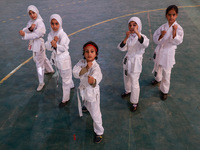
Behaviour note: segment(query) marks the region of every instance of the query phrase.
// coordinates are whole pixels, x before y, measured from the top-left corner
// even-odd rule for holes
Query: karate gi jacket
[[[101,70],[98,64],[95,60],[92,62],[93,64],[91,68],[84,74],[80,76],[79,74],[82,68],[86,67],[87,65],[87,61],[83,59],[82,59],[75,65],[73,69],[73,73],[74,77],[80,79],[80,83],[79,87],[82,100],[86,100],[87,101],[92,102],[97,100],[97,95],[100,94],[99,89],[99,83],[100,83],[102,79],[102,75]],[[96,85],[94,87],[88,83],[88,76],[92,76],[96,81]]]
[[[93,64],[92,66],[87,72],[80,76],[80,72],[82,69],[83,68],[87,66],[87,61],[83,59],[82,59],[75,65],[73,69],[73,73],[74,77],[80,79],[80,84],[78,89],[80,90],[80,94],[82,98],[83,101],[91,102],[95,102],[99,101],[100,103],[100,90],[99,83],[100,83],[102,79],[102,75],[101,70],[98,64],[95,60],[92,62]],[[92,76],[96,81],[96,82],[95,86],[90,85],[88,82],[88,76]],[[82,116],[81,103],[79,96],[79,94],[77,90],[78,103],[79,115]]]
[[[44,39],[42,38],[46,32],[46,29],[42,19],[37,19],[34,21],[30,20],[25,28],[23,28],[24,33],[25,31],[25,36],[21,38],[23,39],[21,40],[29,40],[29,43],[28,50],[30,50],[34,52],[39,52],[42,45],[43,50],[44,48],[45,50],[44,43]],[[32,24],[35,24],[36,26],[32,32],[28,29],[30,28]]]
[[[62,70],[66,70],[71,68],[71,59],[68,51],[69,47],[70,40],[67,35],[63,30],[63,29],[58,30],[60,31],[53,33],[55,32],[50,32],[48,35],[48,39],[45,43],[46,49],[52,51],[51,60],[50,58],[51,63],[53,63],[57,68]],[[57,43],[57,48],[55,49],[52,47],[51,42],[54,38],[56,35],[59,39],[59,41]]]
[[[142,69],[142,63],[143,55],[145,51],[145,48],[147,48],[149,44],[149,39],[143,34],[140,35],[143,37],[143,41],[141,44],[138,40],[138,36],[135,34],[131,34],[129,38],[128,38],[126,43],[125,46],[121,47],[120,48],[121,43],[118,44],[118,49],[122,51],[127,51],[127,52],[123,60],[123,68],[128,71],[129,75],[131,73],[141,73]]]
[[[157,46],[154,53],[154,67],[153,71],[157,72],[158,66],[161,65],[162,67],[167,69],[172,68],[175,63],[175,53],[177,46],[178,45],[182,43],[183,41],[184,32],[181,26],[175,21],[171,27],[169,27],[168,22],[159,27],[155,32],[153,36],[154,43],[158,45]],[[172,28],[175,24],[178,26],[175,37],[174,39],[172,33],[173,29],[174,28]],[[159,40],[158,40],[160,36],[162,31],[165,31],[163,30],[167,31],[163,38]]]

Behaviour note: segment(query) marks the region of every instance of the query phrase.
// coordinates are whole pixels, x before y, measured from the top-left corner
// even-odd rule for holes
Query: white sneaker
[[[46,83],[40,83],[37,88],[37,90],[38,92],[42,90],[45,84]]]

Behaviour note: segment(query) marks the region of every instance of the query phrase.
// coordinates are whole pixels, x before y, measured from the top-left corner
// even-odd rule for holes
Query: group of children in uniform
[[[97,143],[101,142],[104,131],[102,124],[102,117],[100,109],[100,89],[99,84],[102,79],[102,75],[100,67],[96,60],[98,57],[98,47],[95,42],[89,41],[83,45],[83,54],[84,58],[79,61],[72,69],[71,58],[68,50],[70,41],[67,35],[63,30],[62,25],[62,18],[57,14],[51,15],[50,20],[51,31],[48,35],[48,39],[45,43],[43,37],[46,32],[46,29],[42,18],[39,13],[38,9],[34,5],[30,5],[27,10],[30,17],[30,20],[25,28],[19,31],[19,33],[22,37],[23,40],[29,40],[28,50],[33,51],[33,60],[35,60],[39,82],[37,91],[41,91],[45,85],[44,80],[44,73],[54,73],[54,70],[50,64],[54,64],[62,79],[63,98],[59,106],[62,107],[66,105],[70,99],[70,89],[75,87],[72,78],[72,73],[75,78],[80,79],[80,84],[77,92],[79,116],[82,116],[82,112],[89,111],[93,120],[93,125],[95,134],[95,142]],[[154,67],[153,72],[155,72],[155,80],[151,81],[153,85],[157,85],[160,81],[160,88],[162,95],[162,99],[165,100],[169,91],[171,70],[175,62],[175,51],[177,47],[183,40],[183,29],[176,21],[178,14],[178,8],[174,5],[170,5],[166,11],[166,17],[168,22],[157,29],[153,35],[153,39],[157,46],[154,53]],[[128,22],[128,27],[129,31],[126,32],[126,35],[123,41],[119,43],[118,48],[120,51],[128,51],[123,60],[123,68],[125,91],[121,96],[124,97],[130,95],[130,101],[133,105],[133,111],[136,111],[138,106],[140,90],[139,81],[140,74],[142,70],[142,61],[145,50],[149,44],[149,40],[145,35],[141,33],[142,29],[142,25],[141,20],[137,17],[131,17]],[[46,49],[52,52],[50,61],[47,59],[45,51]],[[84,104],[82,105],[79,96],[79,92]]]
[[[156,85],[160,82],[161,99],[166,101],[170,86],[170,82],[171,70],[175,62],[175,53],[177,46],[182,43],[184,34],[182,27],[175,21],[178,16],[178,7],[175,5],[170,5],[166,10],[166,15],[167,22],[159,27],[155,32],[153,36],[153,40],[157,45],[157,46],[154,52],[154,65],[153,72],[156,78],[152,81],[152,85]],[[125,97],[130,95],[130,101],[133,105],[133,111],[137,110],[138,103],[140,90],[139,81],[140,74],[142,70],[142,63],[143,55],[145,51],[149,44],[149,39],[145,35],[141,34],[142,27],[142,23],[138,17],[132,17],[128,22],[128,26],[129,30],[126,35],[123,41],[118,45],[118,49],[122,51],[128,51],[124,58],[123,64],[125,92],[120,96]]]

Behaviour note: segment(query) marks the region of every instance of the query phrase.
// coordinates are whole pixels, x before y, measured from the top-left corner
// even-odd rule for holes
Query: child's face
[[[55,19],[52,19],[51,22],[51,28],[52,28],[54,32],[57,32],[60,26],[59,22]]]
[[[138,26],[136,22],[132,21],[131,21],[128,26],[129,30],[131,33],[135,33],[134,27],[135,28],[138,30]]]
[[[37,18],[37,15],[34,11],[30,10],[29,13],[30,18],[34,20],[38,19]]]
[[[84,56],[87,61],[88,62],[92,62],[95,58],[97,56],[95,48],[93,46],[89,46],[89,45],[85,47],[84,50]]]
[[[174,9],[170,10],[167,14],[166,17],[170,26],[175,22],[177,17],[178,17],[178,15]]]

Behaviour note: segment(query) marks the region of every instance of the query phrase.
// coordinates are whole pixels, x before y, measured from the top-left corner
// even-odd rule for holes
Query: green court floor
[[[200,95],[200,55],[199,51],[200,47],[199,37],[200,33],[200,0],[169,0],[165,1],[155,0],[100,0],[61,0],[57,1],[49,0],[34,0],[36,1],[14,0],[1,0],[0,5],[0,33],[1,37],[0,44],[0,81],[0,150],[103,150],[200,150],[200,101],[198,95]],[[71,96],[69,105],[61,109],[58,106],[62,98],[62,84],[60,79],[57,89],[55,75],[45,75],[45,89],[41,92],[35,92],[38,84],[35,64],[31,58],[32,54],[26,50],[29,42],[21,40],[18,31],[25,26],[29,19],[26,10],[29,4],[35,4],[40,11],[40,13],[44,20],[48,33],[50,30],[49,18],[51,14],[56,13],[60,14],[63,19],[63,28],[68,35],[71,41],[69,50],[73,66],[82,58],[82,45],[90,40],[95,41],[99,47],[99,53],[98,62],[101,68],[103,75],[103,79],[100,84],[101,90],[101,108],[103,124],[105,131],[102,142],[96,145],[93,141],[94,134],[91,116],[87,113],[80,118],[78,112],[76,91],[80,81],[73,78],[76,88],[71,91]],[[165,18],[165,8],[172,4],[176,4],[179,8],[179,15],[177,20],[184,30],[184,40],[182,44],[178,46],[176,53],[176,64],[172,70],[171,83],[169,98],[165,101],[160,100],[159,88],[151,85],[153,64],[152,56],[156,46],[152,40],[152,35],[159,26],[167,22]],[[130,107],[129,98],[122,99],[120,95],[124,90],[122,70],[122,60],[125,54],[117,49],[117,45],[125,36],[127,29],[127,20],[133,16],[137,16],[141,19],[143,26],[142,33],[146,35],[150,40],[149,46],[146,50],[143,61],[143,70],[140,77],[140,91],[139,109],[134,113],[130,111]],[[50,57],[50,52],[46,52],[49,59]],[[46,42],[47,33],[44,38]]]

